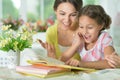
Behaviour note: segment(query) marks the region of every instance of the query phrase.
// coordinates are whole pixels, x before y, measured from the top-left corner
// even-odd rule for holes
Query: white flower
[[[15,31],[8,28],[11,26],[2,26],[2,28],[0,34],[0,49],[6,51],[12,50],[15,51],[21,51],[25,49],[23,48],[27,48],[31,47],[32,43],[32,37],[34,33],[35,32],[27,30],[27,28],[24,28],[20,31]]]
[[[3,25],[1,29],[2,30],[4,31],[9,29],[11,26],[12,25],[6,25],[8,26]]]

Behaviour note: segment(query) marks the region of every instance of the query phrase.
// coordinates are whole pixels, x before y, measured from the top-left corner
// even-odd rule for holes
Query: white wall
[[[0,0],[0,20],[2,17],[2,0]]]
[[[112,21],[110,32],[111,36],[112,35],[114,42],[115,47],[117,52],[120,54],[120,35],[119,37],[120,31],[120,0],[99,0],[99,4],[103,6],[106,12],[111,16],[112,20]]]

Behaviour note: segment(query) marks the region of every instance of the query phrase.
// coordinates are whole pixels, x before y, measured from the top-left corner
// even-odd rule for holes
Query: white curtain
[[[106,12],[110,15],[112,19],[112,23],[111,26],[110,31],[109,31],[113,38],[114,43],[116,51],[120,54],[120,35],[119,37],[120,31],[120,0],[99,0],[99,4],[103,6]]]

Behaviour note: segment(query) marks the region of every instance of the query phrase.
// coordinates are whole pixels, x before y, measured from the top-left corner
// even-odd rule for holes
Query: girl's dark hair
[[[89,5],[85,6],[79,11],[78,18],[83,15],[87,16],[95,20],[99,25],[103,25],[103,29],[101,30],[108,29],[110,28],[111,21],[112,23],[110,16],[107,14],[106,13],[104,10],[102,6],[98,5]]]
[[[76,11],[79,11],[82,7],[83,3],[82,0],[55,0],[53,8],[55,9],[53,10],[57,10],[58,6],[62,3],[69,2],[70,3],[75,7]]]

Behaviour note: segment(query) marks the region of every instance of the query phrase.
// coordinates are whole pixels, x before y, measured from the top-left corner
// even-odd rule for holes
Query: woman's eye
[[[73,14],[70,16],[77,16],[77,14]]]
[[[64,13],[60,13],[60,15],[66,15]]]

